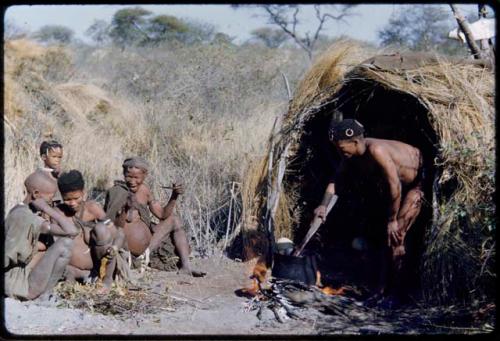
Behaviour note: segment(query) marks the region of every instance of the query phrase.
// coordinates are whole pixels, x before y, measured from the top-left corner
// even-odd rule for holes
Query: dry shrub
[[[431,228],[426,234],[424,255],[422,263],[424,297],[433,302],[444,302],[452,300],[467,300],[484,295],[491,297],[495,278],[494,257],[496,250],[494,234],[496,228],[494,219],[496,207],[493,201],[495,168],[494,159],[494,76],[489,70],[468,64],[450,63],[440,59],[436,64],[426,65],[410,70],[388,70],[355,64],[369,56],[345,43],[334,46],[316,61],[300,84],[274,150],[273,164],[276,164],[286,145],[291,145],[288,157],[290,163],[296,156],[304,122],[314,115],[335,98],[336,92],[344,84],[351,80],[362,79],[380,84],[399,93],[409,94],[417,99],[428,111],[428,118],[438,138],[437,155],[434,166],[439,170],[439,177],[434,189],[434,214]],[[265,195],[263,184],[267,183],[267,172],[261,172],[261,178],[252,178],[245,197],[250,198]],[[298,199],[299,183],[285,183],[285,189],[291,208]],[[258,212],[266,203],[262,200],[254,200],[246,210]],[[276,221],[280,221],[280,214],[289,214],[288,210],[278,210]],[[268,164],[266,155],[260,164]],[[286,226],[277,226],[276,230],[290,228]]]
[[[191,237],[195,250],[200,254],[212,254],[229,227],[229,238],[240,219],[227,220],[231,186],[236,182],[238,190],[232,204],[233,210],[241,211],[241,188],[245,172],[251,160],[264,155],[264,143],[277,114],[285,110],[286,96],[280,73],[285,72],[293,85],[305,67],[305,59],[294,58],[292,51],[233,47],[225,45],[202,45],[119,50],[114,48],[92,49],[74,47],[70,50],[40,46],[28,41],[6,43],[6,69],[13,70],[6,82],[10,90],[11,105],[6,108],[12,130],[6,149],[6,211],[22,198],[22,181],[40,162],[37,149],[41,142],[50,135],[64,144],[63,168],[82,170],[91,196],[100,200],[104,189],[111,187],[113,180],[121,178],[121,164],[125,157],[139,155],[151,161],[151,169],[148,181],[157,197],[166,201],[170,193],[158,187],[175,181],[184,183],[186,190],[179,203],[179,213]],[[71,57],[71,68],[62,63],[48,69],[43,65],[51,58],[44,58],[49,50]],[[26,152],[18,153],[21,143]],[[31,57],[20,57],[25,53]]]

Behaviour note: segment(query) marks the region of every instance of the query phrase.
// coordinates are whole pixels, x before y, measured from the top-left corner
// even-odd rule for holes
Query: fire
[[[268,268],[263,260],[259,259],[255,265],[251,273],[250,278],[252,281],[250,287],[244,288],[242,290],[243,293],[253,296],[257,296],[261,289],[262,285],[266,283]]]
[[[315,284],[324,294],[329,295],[344,295],[347,288],[346,287],[342,287],[338,289],[333,288],[328,286],[324,287],[323,286],[321,282],[321,274],[319,270],[317,270],[316,273],[316,284]]]
[[[345,293],[345,288],[343,287],[337,289],[327,286],[319,289],[325,294],[328,295],[344,295]]]
[[[268,270],[266,265],[264,262],[260,261],[255,265],[253,272],[252,277],[258,281],[260,283],[264,283],[266,279],[267,271]]]

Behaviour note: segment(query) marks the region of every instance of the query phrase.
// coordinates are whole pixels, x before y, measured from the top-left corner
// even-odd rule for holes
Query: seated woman
[[[184,194],[183,185],[173,185],[173,192],[168,202],[164,206],[155,199],[150,189],[144,182],[148,173],[148,165],[147,161],[139,157],[125,159],[123,166],[124,181],[115,181],[115,186],[108,190],[106,197],[105,209],[108,217],[113,220],[116,225],[123,227],[126,237],[128,246],[132,254],[137,257],[159,248],[171,234],[173,242],[180,259],[181,267],[178,272],[195,277],[204,277],[206,273],[192,269],[189,260],[190,246],[180,219],[174,212],[179,195]],[[151,219],[151,213],[160,220],[158,224],[152,224]]]

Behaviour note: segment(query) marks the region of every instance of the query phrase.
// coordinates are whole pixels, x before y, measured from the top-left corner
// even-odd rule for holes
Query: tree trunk
[[[474,38],[466,20],[465,19],[461,14],[457,6],[452,4],[450,4],[451,7],[460,29],[464,34],[466,38],[467,43],[475,59],[479,59],[482,57],[481,52],[474,40]]]

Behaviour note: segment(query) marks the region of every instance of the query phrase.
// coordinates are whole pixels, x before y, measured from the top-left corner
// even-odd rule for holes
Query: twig
[[[169,297],[183,301],[187,302],[188,301],[190,300],[193,301],[200,303],[206,303],[202,301],[185,295],[177,293],[175,293],[175,295],[169,294],[168,297]],[[180,295],[184,297],[177,296],[176,295]]]
[[[226,228],[225,239],[224,243],[223,250],[226,250],[228,239],[229,231],[231,224],[231,219],[232,209],[234,197],[234,188],[235,184],[236,183],[232,182],[231,191],[230,190],[231,196],[229,207],[228,220]],[[223,254],[222,252],[221,257],[222,259]]]

